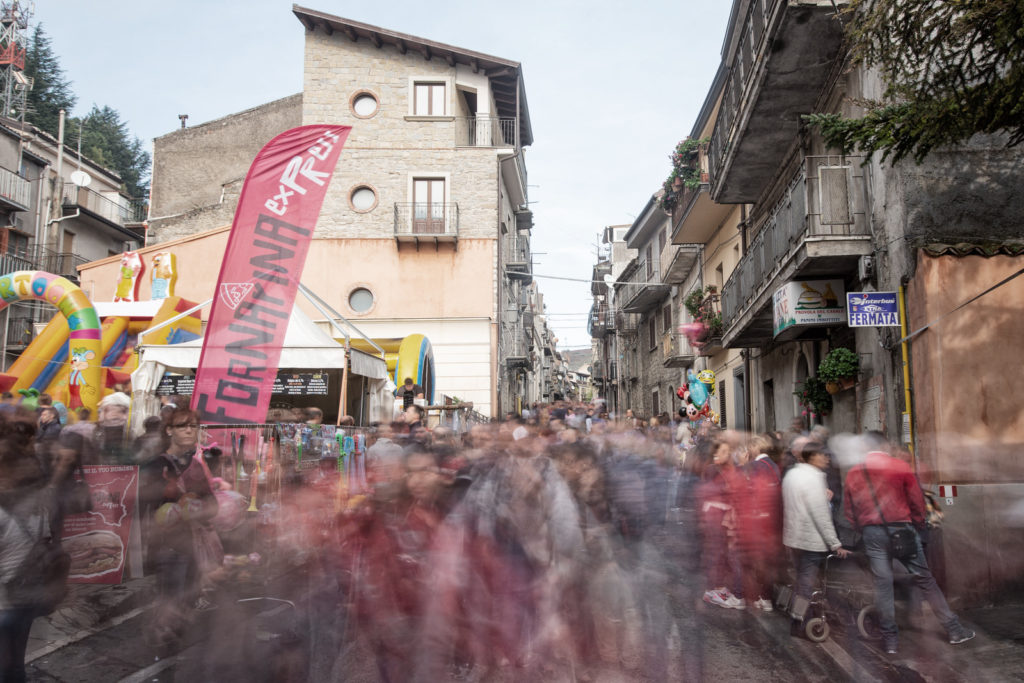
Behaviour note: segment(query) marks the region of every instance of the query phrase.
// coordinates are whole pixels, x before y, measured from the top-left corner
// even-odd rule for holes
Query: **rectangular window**
[[[663,331],[667,334],[671,333],[672,329],[672,324],[671,305],[669,304],[664,307],[662,312],[663,316]]]
[[[655,389],[652,393],[652,404],[653,408],[652,411],[652,417],[660,414],[659,391]]]
[[[412,233],[436,234],[445,232],[445,180],[438,178],[413,178]]]
[[[648,320],[649,334],[649,345],[651,350],[654,350],[657,344],[656,329],[656,323],[657,321],[655,316],[653,316]]]
[[[414,86],[414,115],[421,116],[442,116],[446,114],[446,90],[445,83],[417,82]]]
[[[663,231],[659,231],[658,239],[659,253],[663,253],[666,245],[666,233]]]
[[[6,253],[21,257],[25,257],[28,252],[28,246],[29,238],[26,234],[11,230],[6,231],[7,238]]]
[[[649,243],[646,248],[646,274],[649,281],[654,271],[653,267],[652,247]]]

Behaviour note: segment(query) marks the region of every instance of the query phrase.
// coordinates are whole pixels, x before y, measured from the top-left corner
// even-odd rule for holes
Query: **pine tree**
[[[67,130],[76,131],[70,135],[66,131],[66,141],[70,146],[76,139],[79,126],[81,131],[81,151],[84,156],[116,172],[120,175],[124,185],[124,191],[130,196],[137,198],[145,198],[148,188],[148,174],[151,162],[149,153],[143,147],[143,143],[136,137],[131,137],[126,123],[122,121],[118,112],[109,106],[99,107],[94,104],[91,111],[81,121],[74,119]]]
[[[33,80],[33,87],[27,92],[26,107],[26,121],[55,136],[58,132],[60,108],[70,113],[77,99],[72,91],[71,83],[67,81],[58,59],[52,50],[50,38],[45,33],[42,24],[37,24],[28,44],[24,72],[25,76]]]
[[[846,31],[854,64],[878,68],[886,85],[883,102],[864,102],[870,109],[862,118],[846,119],[837,114],[815,114],[804,118],[811,124],[819,127],[827,144],[845,151],[881,152],[883,160],[890,156],[894,162],[909,156],[919,163],[934,147],[960,143],[977,133],[1007,133],[1010,146],[1024,141],[1024,0],[852,0],[848,9],[849,24]]]

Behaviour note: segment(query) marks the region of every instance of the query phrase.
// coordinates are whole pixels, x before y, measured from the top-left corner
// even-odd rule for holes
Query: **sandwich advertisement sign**
[[[847,321],[843,298],[844,290],[843,280],[832,279],[830,280],[805,280],[788,282],[775,291],[773,298],[773,330],[776,338],[788,331],[791,336],[806,327],[815,326],[841,325]]]
[[[138,466],[87,466],[83,468],[84,479],[90,489],[92,500],[92,510],[86,513],[71,515],[65,519],[61,537],[63,549],[71,556],[69,583],[86,583],[117,584],[121,582],[129,550],[129,537],[137,499]]]

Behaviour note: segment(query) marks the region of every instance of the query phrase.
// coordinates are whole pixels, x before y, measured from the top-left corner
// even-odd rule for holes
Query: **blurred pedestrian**
[[[869,450],[862,465],[851,468],[847,474],[844,501],[845,516],[862,534],[875,585],[875,604],[886,652],[894,655],[898,650],[898,627],[895,620],[893,574],[893,560],[898,559],[912,575],[914,585],[920,589],[935,615],[946,631],[950,644],[958,644],[974,638],[976,632],[963,626],[950,608],[929,567],[919,534],[926,527],[926,508],[921,488],[909,464],[893,456],[891,447],[883,435],[877,432],[869,432],[863,436]],[[912,557],[895,558],[890,538],[893,532],[901,529],[912,531],[915,550]]]
[[[830,503],[831,496],[826,481],[829,459],[823,443],[811,441],[804,444],[800,452],[800,461],[792,467],[782,483],[784,510],[783,544],[793,551],[794,565],[797,578],[791,610],[791,634],[803,635],[805,613],[821,567],[831,552],[844,559],[849,553],[840,542],[833,524]]]

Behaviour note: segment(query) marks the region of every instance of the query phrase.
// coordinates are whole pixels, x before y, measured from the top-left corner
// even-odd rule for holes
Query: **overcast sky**
[[[591,303],[589,284],[542,277],[590,278],[600,233],[604,225],[631,223],[671,170],[667,155],[690,132],[719,63],[731,0],[620,1],[528,0],[498,5],[462,0],[434,3],[394,0],[366,3],[307,0],[301,6],[522,63],[535,141],[526,153],[534,221],[535,271],[560,348],[590,346],[585,320]],[[37,0],[31,24],[42,23],[78,99],[75,115],[85,114],[93,104],[115,107],[135,135],[147,143],[179,127],[178,114],[188,114],[192,126],[301,91],[304,30],[284,0],[89,0]]]

